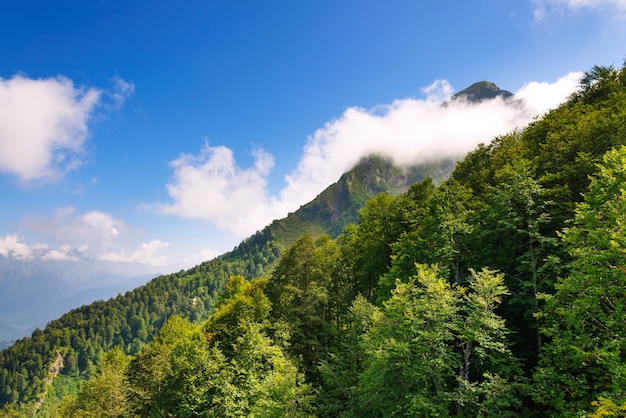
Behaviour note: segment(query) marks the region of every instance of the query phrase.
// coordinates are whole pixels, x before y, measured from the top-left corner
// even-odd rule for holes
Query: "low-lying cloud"
[[[53,216],[26,216],[22,223],[23,230],[36,235],[48,237],[48,243],[28,244],[16,234],[0,236],[0,256],[23,260],[39,259],[45,261],[49,260],[62,261],[74,261],[83,258],[120,262],[135,262],[152,266],[162,266],[167,264],[167,259],[161,252],[171,244],[155,239],[146,243],[136,243],[139,233],[122,221],[107,213],[96,211],[78,213],[73,207],[64,207],[56,210]]]
[[[370,109],[351,107],[338,118],[327,123],[308,138],[298,165],[293,172],[285,177],[285,185],[278,195],[272,195],[267,186],[267,180],[274,163],[272,156],[262,150],[255,151],[255,162],[252,167],[242,168],[236,163],[232,150],[225,147],[205,144],[198,155],[183,154],[170,163],[175,172],[166,188],[173,202],[159,205],[161,213],[186,218],[204,220],[244,237],[265,226],[274,219],[282,217],[312,199],[365,156],[375,153],[390,157],[398,164],[408,165],[434,161],[446,158],[459,158],[482,142],[489,142],[495,137],[527,124],[535,117],[555,107],[576,90],[581,73],[571,73],[552,83],[529,82],[517,92],[514,102],[498,99],[474,103],[458,100],[447,102],[454,90],[446,80],[438,80],[421,91],[427,96],[423,99],[404,99]]]
[[[84,164],[84,145],[89,135],[89,123],[98,104],[110,102],[109,108],[118,109],[128,97],[133,94],[134,86],[118,77],[113,79],[113,86],[109,91],[91,87],[76,87],[70,79],[61,76],[42,79],[32,79],[19,74],[7,79],[0,78],[0,171],[14,175],[22,182],[41,181],[56,181],[66,173]]]
[[[0,235],[0,256],[22,260],[27,260],[33,258],[33,252],[29,246],[23,242],[20,242],[19,238],[16,234],[13,234],[2,237]]]

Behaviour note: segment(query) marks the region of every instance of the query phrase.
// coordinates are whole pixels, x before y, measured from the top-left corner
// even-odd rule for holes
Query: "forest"
[[[257,235],[240,249],[247,257],[217,260],[186,272],[160,277],[144,290],[75,310],[0,353],[0,416],[103,417],[213,417],[248,416],[266,417],[513,416],[626,416],[626,68],[596,67],[584,74],[578,91],[566,102],[524,128],[501,136],[469,153],[440,185],[427,177],[400,194],[379,193],[358,212],[358,221],[345,227],[338,236],[305,234],[284,250]]]

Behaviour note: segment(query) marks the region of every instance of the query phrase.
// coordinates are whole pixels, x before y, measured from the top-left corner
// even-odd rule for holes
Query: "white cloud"
[[[182,262],[181,266],[184,268],[189,268],[205,261],[211,260],[220,255],[222,252],[212,249],[204,248],[197,253],[185,258]]]
[[[167,264],[167,257],[163,255],[156,255],[157,252],[170,246],[172,244],[155,239],[148,243],[142,243],[138,249],[129,255],[113,252],[101,255],[101,259],[112,261],[132,262],[136,262],[153,266],[163,266]]]
[[[579,72],[571,72],[554,83],[540,82],[531,82],[526,84],[516,93],[516,97],[523,99],[525,103],[533,109],[540,111],[556,108],[564,99],[573,93],[583,74]]]
[[[441,103],[446,101],[451,98],[454,92],[454,89],[450,83],[446,80],[437,79],[430,85],[421,89],[421,91],[426,97],[427,101],[431,101],[437,103]]]
[[[32,252],[28,245],[20,241],[17,235],[13,234],[2,237],[0,235],[0,256],[18,259],[19,260],[27,260],[32,258],[33,256]]]
[[[69,171],[77,168],[84,164],[84,145],[89,135],[88,125],[103,96],[109,97],[108,109],[119,109],[127,98],[134,93],[134,85],[117,77],[112,80],[113,86],[109,91],[96,88],[75,87],[72,81],[62,76],[40,79],[31,79],[21,75],[16,75],[9,79],[0,78],[0,172],[10,173],[16,176],[22,181],[56,181]]]
[[[28,216],[21,222],[24,230],[46,237],[50,240],[50,244],[37,244],[29,245],[17,241],[16,235],[8,235],[4,239],[0,237],[0,255],[16,258],[31,258],[38,257],[43,260],[76,260],[81,257],[112,261],[135,262],[152,266],[162,266],[167,264],[167,257],[158,253],[171,245],[156,239],[146,243],[137,244],[136,231],[121,220],[116,218],[109,214],[98,211],[91,211],[81,214],[71,207],[57,209],[53,216]]]
[[[100,90],[94,88],[86,89],[74,87],[71,80],[61,77],[42,79],[31,79],[17,75],[10,79],[0,79],[0,171],[11,173],[26,181],[38,179],[56,179],[64,173],[82,164],[83,144],[88,134],[87,122],[101,94]]]
[[[169,164],[174,168],[173,180],[167,185],[168,192],[175,202],[171,204],[159,206],[162,213],[176,215],[184,218],[209,220],[217,223],[218,227],[231,230],[243,235],[257,227],[256,217],[242,216],[247,212],[252,212],[263,219],[270,218],[276,214],[277,202],[266,193],[267,176],[274,164],[273,157],[261,149],[254,152],[255,166],[245,169],[236,165],[232,150],[223,146],[211,147],[206,143],[198,156],[183,154]]]
[[[301,158],[295,170],[285,178],[286,185],[277,197],[268,193],[267,178],[273,164],[273,157],[262,151],[257,151],[255,165],[246,169],[238,166],[231,150],[222,146],[211,147],[206,143],[198,156],[183,154],[171,163],[174,173],[167,189],[173,203],[159,205],[162,213],[186,218],[206,220],[243,237],[262,228],[274,219],[282,217],[312,199],[365,156],[376,153],[391,157],[397,164],[415,164],[440,159],[461,157],[481,142],[488,142],[495,137],[527,124],[535,117],[558,105],[576,89],[581,73],[571,73],[553,83],[528,83],[518,93],[525,103],[511,104],[500,98],[475,104],[457,100],[442,107],[442,101],[452,94],[453,90],[447,81],[439,80],[422,90],[427,96],[424,100],[410,99],[399,100],[369,110],[355,107],[347,109],[339,118],[329,122],[308,138]]]
[[[76,252],[72,249],[70,245],[65,244],[56,249],[49,249],[48,245],[43,244],[40,248],[44,253],[39,257],[44,261],[77,261],[78,259]]]

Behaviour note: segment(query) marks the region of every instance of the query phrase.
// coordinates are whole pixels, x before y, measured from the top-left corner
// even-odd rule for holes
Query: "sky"
[[[36,1],[3,2],[0,21],[0,257],[37,261],[91,259],[138,263],[165,273],[189,267],[229,250],[256,231],[311,200],[366,155],[377,151],[402,165],[462,156],[480,143],[519,128],[558,105],[574,91],[583,72],[597,65],[622,66],[626,53],[626,0],[443,0],[437,1],[387,0],[249,1],[202,0],[176,1],[148,0]],[[482,79],[490,81],[524,99],[523,106],[513,107],[500,100],[474,105],[463,103],[441,106],[453,94]]]

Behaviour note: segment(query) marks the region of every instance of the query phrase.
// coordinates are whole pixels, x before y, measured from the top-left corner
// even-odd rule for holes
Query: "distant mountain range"
[[[99,299],[108,299],[144,284],[159,272],[155,269],[146,274],[146,267],[129,263],[117,263],[86,259],[80,259],[76,261],[52,261],[24,260],[0,257],[0,348],[8,345],[17,339],[29,334],[37,327],[43,328],[51,320],[58,317],[69,310]]]

